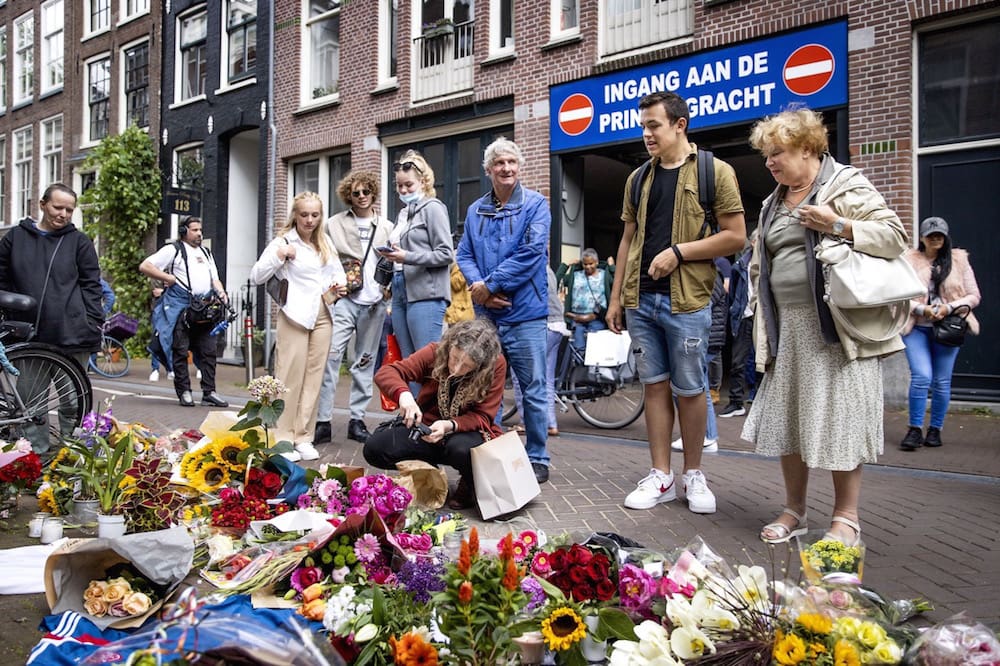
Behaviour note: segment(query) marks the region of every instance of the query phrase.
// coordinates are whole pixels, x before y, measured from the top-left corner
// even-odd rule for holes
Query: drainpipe
[[[274,105],[274,87],[275,29],[274,2],[268,2],[269,11],[268,46],[268,65],[270,72],[268,79],[268,151],[266,209],[266,217],[265,226],[267,243],[273,235],[273,227],[275,200],[274,185],[276,165],[276,152],[277,130],[275,122]],[[265,298],[264,316],[265,344],[264,350],[266,362],[272,360],[267,357],[272,347],[272,320],[270,303]],[[252,367],[253,363],[251,358],[248,364]]]

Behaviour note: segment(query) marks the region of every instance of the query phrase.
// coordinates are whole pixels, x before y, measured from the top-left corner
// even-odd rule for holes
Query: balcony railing
[[[422,35],[414,39],[413,50],[414,63],[413,102],[420,102],[451,95],[473,89],[473,66],[474,20],[462,23],[454,24],[449,23],[429,29]]]
[[[603,25],[603,55],[610,56],[652,46],[693,34],[694,6],[695,0],[606,0]]]

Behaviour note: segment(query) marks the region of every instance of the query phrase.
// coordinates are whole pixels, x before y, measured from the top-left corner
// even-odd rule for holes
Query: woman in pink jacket
[[[966,250],[952,248],[947,221],[939,217],[929,217],[921,222],[919,249],[907,251],[906,258],[928,286],[927,294],[911,301],[911,316],[903,335],[911,376],[909,391],[909,429],[899,448],[910,452],[922,446],[937,447],[942,445],[941,432],[951,393],[951,376],[960,347],[943,345],[934,341],[933,325],[962,306],[968,306],[968,333],[979,334],[979,323],[971,312],[980,302],[980,293]],[[932,390],[930,424],[924,437],[922,430],[926,408],[928,389]]]

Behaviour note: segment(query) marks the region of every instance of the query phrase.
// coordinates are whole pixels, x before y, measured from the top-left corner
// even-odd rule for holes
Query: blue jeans
[[[704,392],[707,386],[705,358],[711,321],[710,305],[691,313],[672,313],[669,294],[642,293],[639,299],[639,308],[628,312],[628,329],[637,352],[637,364],[640,380],[645,384],[658,383],[670,379],[673,394],[688,397],[695,396]]]
[[[704,390],[707,403],[706,426],[706,431],[705,438],[709,440],[718,440],[718,433],[716,416],[711,396],[709,392],[709,382],[708,369],[713,359],[718,354],[710,354],[706,356],[704,367]],[[677,406],[676,394],[673,398],[675,407]]]
[[[604,320],[596,319],[592,321],[584,323],[575,323],[573,329],[573,345],[583,354],[586,348],[586,339],[587,333],[605,330],[607,326]]]
[[[923,425],[929,388],[931,392],[931,411],[930,426],[941,430],[950,400],[951,382],[954,365],[961,347],[949,347],[933,342],[933,328],[917,326],[902,338],[906,346],[905,351],[911,374],[909,390],[909,425],[920,429]]]
[[[546,359],[546,381],[548,408],[548,428],[553,429],[558,429],[558,424],[555,406],[556,397],[555,376],[559,348],[563,335],[559,331],[547,330]],[[514,398],[518,413],[523,414],[523,396],[515,374],[512,379]]]
[[[550,461],[547,449],[547,420],[546,341],[548,332],[545,318],[512,324],[498,324],[498,333],[503,351],[523,391],[523,409],[521,413],[526,435],[526,451],[530,461],[548,466]]]
[[[341,298],[334,307],[333,329],[329,354],[322,384],[319,392],[317,421],[327,422],[331,420],[342,361],[352,337],[354,338],[354,363],[349,367],[352,379],[350,393],[350,419],[364,420],[367,406],[373,396],[373,376],[375,368],[375,359],[382,334],[386,305],[381,301],[371,305],[360,305],[348,298]]]
[[[442,333],[444,315],[447,305],[445,299],[434,299],[411,302],[407,302],[404,277],[402,271],[397,271],[394,275],[392,285],[392,325],[401,353],[404,358],[430,343],[439,341]]]

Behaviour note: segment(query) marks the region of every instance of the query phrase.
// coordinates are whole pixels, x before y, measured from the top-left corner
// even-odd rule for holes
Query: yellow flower
[[[889,638],[875,646],[872,654],[875,659],[875,663],[886,664],[894,664],[899,663],[902,658],[902,650],[898,644]]]
[[[39,491],[38,498],[39,511],[50,512],[54,517],[60,515],[59,506],[56,500],[53,488],[50,486]]]
[[[556,609],[541,622],[541,632],[548,648],[555,651],[564,651],[574,646],[586,636],[586,627],[582,619],[573,608],[561,607]]]
[[[806,657],[806,653],[804,641],[795,634],[787,634],[778,639],[775,644],[773,650],[773,657],[776,662],[782,666],[794,666],[803,662]]]
[[[230,481],[230,476],[228,468],[217,462],[206,462],[199,467],[189,479],[190,485],[202,492],[210,492],[218,489],[226,484]]]
[[[857,640],[866,648],[871,649],[875,647],[887,639],[887,635],[884,629],[876,623],[866,621],[861,623],[857,636]]]
[[[860,659],[857,651],[853,645],[847,640],[842,639],[837,641],[834,647],[834,666],[860,666]]]
[[[212,446],[212,451],[215,459],[229,466],[232,471],[236,473],[242,472],[245,468],[245,464],[239,464],[237,460],[239,453],[248,447],[247,443],[234,433],[229,435],[221,437],[213,441]]]
[[[810,633],[824,635],[830,633],[833,625],[831,618],[821,614],[815,613],[801,613],[796,620],[796,623]]]
[[[833,632],[842,637],[852,640],[857,640],[859,632],[861,628],[861,622],[858,618],[844,616],[835,621]]]

